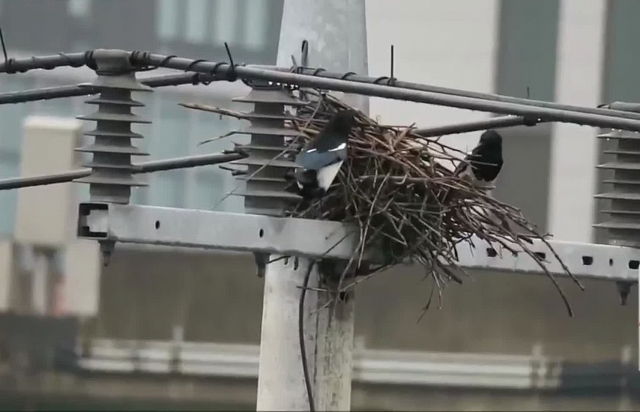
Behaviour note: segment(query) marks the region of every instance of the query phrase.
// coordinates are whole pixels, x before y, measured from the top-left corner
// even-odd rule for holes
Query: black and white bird
[[[494,130],[487,130],[481,136],[478,145],[465,157],[464,162],[460,162],[454,171],[454,175],[469,180],[475,187],[491,189],[503,166],[502,145],[502,136]]]
[[[295,162],[299,166],[294,175],[298,190],[304,198],[309,198],[322,196],[332,184],[347,156],[348,137],[356,122],[357,111],[350,109],[337,112],[327,123],[314,140],[297,155]]]
[[[502,136],[494,130],[491,129],[484,132],[481,136],[478,145],[464,158],[465,162],[460,162],[454,171],[454,175],[459,177],[468,181],[475,187],[484,191],[487,195],[492,197],[492,191],[496,180],[503,166],[502,143]],[[496,224],[503,227],[512,232],[510,222],[497,216],[492,212],[476,207],[471,207],[477,214],[486,216]],[[530,242],[527,238],[521,239]]]

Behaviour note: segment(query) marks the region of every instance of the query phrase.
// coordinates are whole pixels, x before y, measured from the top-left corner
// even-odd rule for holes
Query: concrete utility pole
[[[309,405],[305,385],[299,341],[298,316],[302,284],[311,260],[302,258],[294,268],[294,259],[276,261],[266,267],[257,406],[257,411],[278,410],[290,411],[309,410]],[[305,1],[285,0],[277,63],[279,67],[292,65],[291,55],[302,66],[301,51],[303,39],[308,41],[308,66],[324,68],[328,70],[367,74],[367,50],[364,0],[321,0]],[[351,296],[344,302],[340,302],[332,309],[322,308],[330,297],[323,293],[308,291],[305,298],[304,317],[305,327],[304,338],[315,406],[318,411],[350,410],[355,299]],[[369,108],[367,96],[345,95],[341,99],[367,113]],[[317,266],[310,275],[309,286],[318,285]]]

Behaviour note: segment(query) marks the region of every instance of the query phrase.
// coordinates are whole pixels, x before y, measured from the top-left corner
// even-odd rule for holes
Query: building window
[[[134,145],[146,149],[152,159],[161,159],[216,152],[233,147],[232,141],[241,142],[248,141],[246,136],[238,135],[199,145],[203,141],[239,128],[239,121],[209,113],[187,109],[178,105],[179,102],[190,101],[190,95],[167,92],[157,92],[143,100],[148,106],[138,114],[155,121],[149,126],[137,126],[138,131],[146,137],[142,142],[136,141]],[[235,187],[236,182],[229,172],[219,169],[216,165],[154,173],[146,176],[148,187],[134,189],[132,201],[137,204],[171,207],[224,210],[223,211],[243,212],[243,200],[232,196],[220,203],[224,196]],[[145,161],[145,158],[137,158],[133,161]]]
[[[186,41],[191,43],[200,44],[205,43],[207,39],[208,26],[210,22],[210,13],[208,13],[208,8],[209,2],[206,0],[183,0],[186,10],[185,39]]]
[[[245,0],[244,34],[244,45],[250,50],[257,50],[265,46],[265,39],[267,32],[268,1],[260,0]]]
[[[89,16],[91,8],[91,0],[67,0],[67,10],[70,15],[76,18],[85,18]]]
[[[236,23],[237,19],[239,2],[236,0],[214,0],[214,23],[213,44],[219,44],[225,42],[234,42],[236,39]]]
[[[190,126],[181,112],[182,108],[177,105],[175,99],[168,93],[157,92],[150,96],[145,117],[155,120],[151,126],[140,126],[139,130],[148,140],[147,146],[152,158],[157,159],[186,156],[189,152],[189,142],[184,137],[188,132]],[[185,207],[184,179],[185,175],[184,169],[152,173],[146,177],[149,184],[149,203],[156,206],[177,207]]]
[[[192,201],[189,207],[194,208],[242,213],[244,210],[243,199],[237,196],[226,196],[240,183],[227,171],[221,169],[215,165],[196,168],[191,170],[194,181],[192,185],[195,189],[190,197]],[[234,135],[200,145],[198,144],[205,140],[225,135],[229,132],[240,128],[240,121],[227,117],[221,117],[212,113],[194,112],[192,134],[192,154],[199,154],[219,152],[223,150],[233,148],[233,142],[240,143],[247,143],[250,139],[245,135]]]
[[[174,41],[178,36],[178,19],[179,15],[178,8],[178,0],[158,0],[157,3],[158,7],[155,14],[156,16],[156,32],[160,41]]]

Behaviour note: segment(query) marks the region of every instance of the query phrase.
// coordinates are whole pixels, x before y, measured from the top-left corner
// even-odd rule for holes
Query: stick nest
[[[353,128],[349,137],[348,158],[333,184],[322,198],[309,202],[302,202],[287,212],[291,217],[339,221],[355,224],[360,232],[358,247],[348,267],[361,267],[365,249],[374,248],[382,255],[382,262],[367,267],[370,274],[407,261],[421,264],[440,290],[452,280],[461,283],[461,275],[468,275],[459,265],[457,250],[464,242],[473,249],[472,237],[489,242],[499,257],[503,253],[526,254],[536,261],[558,290],[571,316],[572,312],[566,297],[553,275],[547,268],[548,261],[536,254],[532,247],[534,241],[545,243],[552,256],[560,262],[566,273],[582,288],[547,241],[547,236],[538,232],[535,226],[524,217],[519,209],[499,201],[452,172],[465,154],[442,143],[439,138],[424,138],[416,134],[413,128],[382,125],[358,111],[357,126]],[[303,133],[306,140],[313,139],[336,111],[350,108],[333,97],[313,91],[306,91],[311,103],[298,109],[294,120],[286,125]],[[205,110],[233,116],[232,112],[223,109]],[[182,105],[203,110],[201,105]],[[307,143],[298,141],[293,144],[302,145]],[[238,112],[234,117],[243,118]]]

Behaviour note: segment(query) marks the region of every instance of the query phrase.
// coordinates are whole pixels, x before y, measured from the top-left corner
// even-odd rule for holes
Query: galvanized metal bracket
[[[356,228],[337,222],[185,209],[112,204],[81,203],[80,208],[78,230],[78,236],[102,241],[222,250],[227,250],[332,259],[349,259],[358,245],[359,232]],[[633,282],[637,281],[640,262],[640,249],[606,245],[553,241],[549,241],[551,245],[574,275],[586,278]],[[473,248],[466,243],[458,245],[459,263],[461,267],[494,271],[537,274],[543,273],[537,262],[525,253],[501,252],[480,239],[473,239]],[[544,243],[537,241],[531,247],[538,257],[547,261],[547,267],[551,273],[561,276],[565,275],[563,267]],[[377,254],[372,252],[364,257],[374,264]]]

